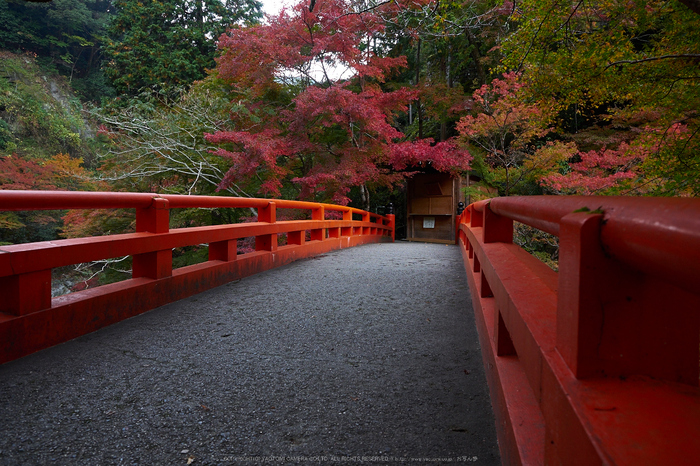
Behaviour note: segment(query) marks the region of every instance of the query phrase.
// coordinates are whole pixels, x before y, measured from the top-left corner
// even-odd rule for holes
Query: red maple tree
[[[221,52],[215,74],[230,86],[233,98],[232,118],[235,130],[206,135],[208,140],[221,146],[217,154],[230,160],[231,167],[221,182],[220,189],[235,183],[257,180],[261,194],[279,196],[285,179],[299,185],[299,197],[346,204],[351,186],[390,185],[410,174],[410,167],[429,160],[438,170],[455,171],[469,169],[470,155],[451,141],[436,144],[430,139],[411,142],[396,128],[395,119],[417,95],[417,90],[408,88],[388,89],[384,81],[396,70],[406,66],[406,57],[382,57],[380,43],[385,23],[380,14],[390,14],[395,5],[390,4],[363,11],[352,10],[352,2],[340,0],[318,0],[311,12],[307,2],[300,2],[290,10],[284,10],[266,24],[232,30],[218,39]]]

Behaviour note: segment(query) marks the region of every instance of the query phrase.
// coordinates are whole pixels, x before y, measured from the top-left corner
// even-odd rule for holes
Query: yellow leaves
[[[0,228],[5,229],[17,229],[21,228],[25,226],[25,224],[21,222],[17,216],[14,212],[0,212]]]
[[[577,152],[577,145],[573,142],[566,143],[560,142],[555,142],[547,145],[539,149],[529,158],[524,161],[524,168],[535,171],[540,174],[539,178],[546,173],[557,169],[560,163],[567,161]]]
[[[56,175],[62,177],[69,177],[85,176],[85,169],[80,165],[84,162],[82,158],[72,158],[67,154],[60,153],[46,161],[45,166],[52,168]]]

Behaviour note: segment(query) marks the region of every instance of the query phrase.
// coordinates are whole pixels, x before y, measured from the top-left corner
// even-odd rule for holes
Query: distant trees
[[[486,179],[504,195],[527,191],[525,185],[532,182],[534,174],[546,167],[551,169],[551,157],[537,157],[538,141],[543,141],[545,137],[554,130],[552,111],[534,103],[523,100],[523,84],[519,73],[511,72],[505,74],[502,79],[495,79],[489,84],[485,84],[475,91],[473,95],[474,115],[463,116],[457,125],[462,141],[469,145],[471,151],[480,163],[480,177]],[[550,156],[556,154],[550,150],[546,153]]]
[[[69,157],[67,154],[59,154],[46,160],[29,160],[20,156],[0,157],[0,189],[7,190],[93,190],[97,187],[91,180],[87,171],[82,165],[82,160]],[[64,212],[54,211],[23,211],[17,212],[8,211],[0,213],[0,244],[50,240],[55,238],[62,226],[61,217]]]
[[[424,167],[482,179],[469,195],[602,194],[700,196],[700,3],[696,0],[609,0],[596,2],[547,0],[298,0],[295,6],[259,25],[261,4],[254,0],[56,0],[46,3],[0,0],[0,189],[102,190],[282,197],[348,203],[367,208],[408,177]],[[0,212],[0,242],[12,243],[134,230],[134,212],[114,210],[41,213]],[[250,213],[229,209],[179,209],[170,219],[175,226],[233,222]],[[67,90],[68,84],[85,100],[102,105],[89,113]],[[56,80],[55,70],[67,78]],[[91,274],[105,269],[102,263]]]
[[[142,89],[159,90],[185,87],[206,75],[206,69],[214,66],[215,39],[231,25],[258,21],[261,17],[261,3],[255,0],[55,0],[45,3],[33,3],[22,0],[0,0],[0,49],[35,53],[45,65],[47,60],[68,78],[84,99],[96,101],[114,96],[110,84],[121,94],[136,96]]]
[[[105,48],[106,57],[105,72],[119,93],[133,96],[144,90],[166,91],[171,92],[179,87],[187,87],[194,81],[206,77],[206,70],[213,67],[216,48],[215,38],[235,24],[253,22],[261,18],[261,3],[254,0],[196,0],[192,1],[176,0],[112,0],[117,12],[111,19],[108,29],[109,38]]]
[[[402,81],[414,85],[420,90],[419,99],[412,103],[405,132],[415,138],[431,137],[437,140],[445,140],[456,135],[455,124],[467,109],[470,93],[497,76],[500,55],[499,40],[509,32],[511,3],[500,0],[469,0],[458,2],[433,1],[410,1],[396,2],[389,11],[381,13],[386,24],[385,41],[392,45],[387,50],[391,55],[402,54],[407,57],[408,67],[399,75]]]
[[[682,3],[696,8],[694,12],[679,2],[663,0],[643,1],[612,0],[604,2],[523,0],[514,11],[517,29],[504,40],[503,49],[505,66],[522,71],[530,99],[543,105],[555,105],[560,117],[559,135],[576,143],[577,149],[557,177],[549,178],[548,185],[560,192],[678,195],[700,195],[700,36],[700,16],[696,14],[698,2],[686,1]],[[600,176],[617,183],[601,182]]]
[[[110,0],[54,0],[48,3],[33,3],[20,0],[0,0],[0,49],[12,51],[24,51],[36,54],[45,65],[50,64],[67,77],[84,98],[98,101],[107,92],[101,71],[102,43],[109,14]]]

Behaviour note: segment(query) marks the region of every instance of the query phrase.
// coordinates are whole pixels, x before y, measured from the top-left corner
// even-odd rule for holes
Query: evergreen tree
[[[261,17],[261,3],[254,0],[201,0],[190,1],[175,0],[115,0],[116,15],[112,19],[108,32],[110,38],[105,49],[108,59],[105,70],[118,92],[135,95],[144,89],[169,92],[179,87],[186,87],[194,81],[204,77],[207,68],[213,68],[216,48],[216,38],[228,28],[239,22],[253,22]]]
[[[98,100],[105,92],[104,86],[100,85],[101,48],[110,6],[109,0],[54,0],[49,3],[32,3],[20,0],[0,0],[0,49],[33,53],[41,58],[40,63],[54,67],[62,74],[67,76],[83,97]]]

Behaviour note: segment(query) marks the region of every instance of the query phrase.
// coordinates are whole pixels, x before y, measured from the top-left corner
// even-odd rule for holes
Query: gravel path
[[[81,465],[346,464],[399,464],[429,460],[431,464],[465,463],[481,465],[500,465],[493,418],[460,251],[456,246],[401,242],[352,248],[301,261],[205,292],[0,367],[0,465]]]

